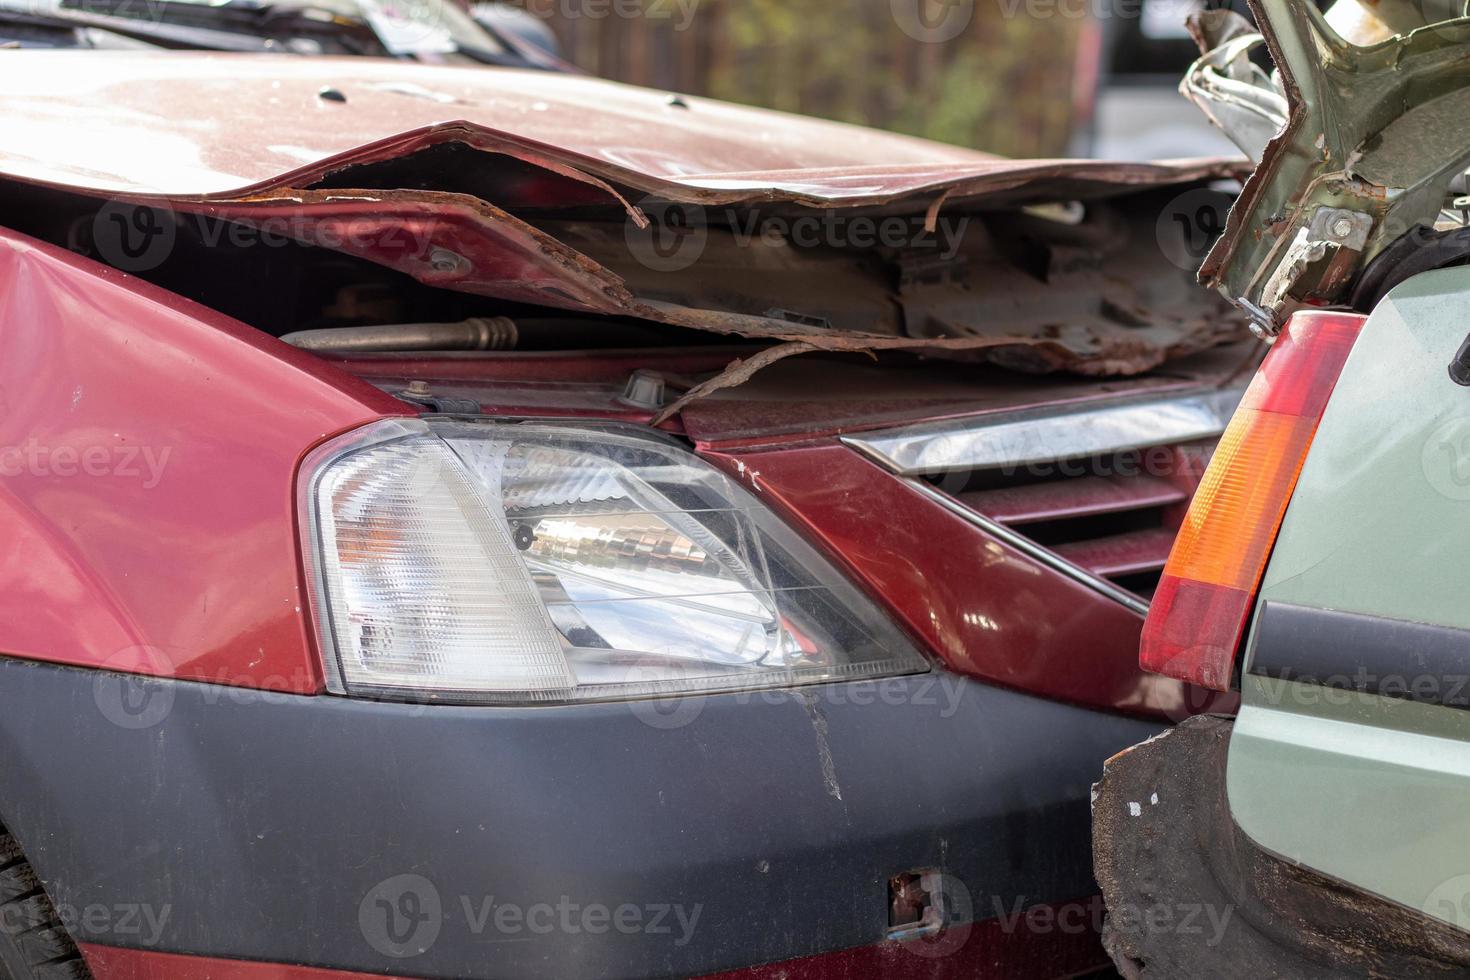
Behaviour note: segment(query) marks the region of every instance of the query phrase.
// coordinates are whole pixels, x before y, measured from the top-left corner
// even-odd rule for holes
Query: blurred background
[[[1118,159],[1237,154],[1175,90],[1179,79],[1197,52],[1182,23],[1204,0],[512,0],[550,28],[567,60],[595,75],[650,87],[865,124],[1018,157],[1095,156]]]

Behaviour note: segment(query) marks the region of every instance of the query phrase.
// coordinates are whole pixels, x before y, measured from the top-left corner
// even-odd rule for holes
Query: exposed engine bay
[[[1137,190],[1061,180],[953,205],[941,195],[865,207],[821,208],[790,201],[698,205],[658,199],[626,204],[634,190],[600,187],[447,141],[400,159],[339,170],[307,187],[227,203],[109,199],[12,182],[0,184],[0,202],[16,229],[106,262],[308,349],[352,352],[667,347],[735,340],[784,343],[781,352],[902,350],[950,359],[984,361],[1031,373],[1059,370],[1094,376],[1128,375],[1241,336],[1244,321],[1224,301],[1198,289],[1192,276],[1230,204],[1229,192],[1209,189],[1210,180]]]

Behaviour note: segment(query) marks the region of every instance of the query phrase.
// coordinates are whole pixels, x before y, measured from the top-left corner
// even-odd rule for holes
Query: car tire
[[[71,938],[14,837],[0,827],[0,980],[89,980],[90,974],[76,945]]]

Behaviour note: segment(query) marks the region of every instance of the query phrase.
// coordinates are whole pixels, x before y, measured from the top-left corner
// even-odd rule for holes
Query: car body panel
[[[1470,328],[1470,269],[1448,269],[1422,275],[1395,289],[1369,318],[1347,362],[1312,445],[1262,583],[1260,600],[1307,604],[1410,621],[1470,628],[1470,610],[1458,581],[1439,572],[1454,567],[1470,549],[1470,469],[1460,437],[1470,416],[1470,392],[1451,381],[1447,369]]]
[[[875,594],[884,598],[910,629],[956,671],[1008,687],[1039,692],[1068,702],[1146,715],[1181,718],[1190,713],[1187,685],[1137,669],[1136,647],[1142,616],[1129,608],[1067,578],[1050,573],[1041,563],[992,537],[836,440],[824,446],[727,455],[705,453],[815,536]]]
[[[0,650],[9,655],[308,693],[322,690],[321,664],[310,644],[297,560],[292,483],[300,456],[322,438],[382,416],[407,414],[401,402],[255,330],[128,276],[43,243],[0,230],[0,448],[5,483],[0,508],[6,543],[0,562]]]
[[[1461,926],[1470,926],[1470,853],[1463,845],[1464,801],[1470,798],[1470,712],[1463,710],[1470,669],[1470,611],[1460,570],[1470,547],[1470,484],[1465,437],[1470,430],[1470,390],[1453,383],[1446,369],[1465,338],[1470,307],[1470,269],[1449,269],[1422,275],[1395,289],[1370,316],[1337,384],[1296,488],[1262,585],[1242,683],[1242,706],[1231,741],[1227,784],[1232,813],[1242,829],[1264,848],[1357,887]],[[1306,619],[1295,640],[1276,626],[1287,609]]]
[[[1010,917],[1011,976],[1062,977],[1099,962],[1048,964],[1052,929],[1037,929],[1018,914],[1033,905],[1081,902],[1093,891],[1087,855],[1088,792],[1100,757],[1158,732],[1157,724],[1077,708],[939,673],[803,689],[615,703],[521,708],[456,707],[251,692],[165,679],[135,679],[5,659],[0,660],[0,751],[25,763],[0,770],[5,821],[61,908],[152,909],[152,925],[125,932],[114,917],[77,915],[71,927],[78,941],[156,951],[418,977],[540,980],[693,976],[880,944],[889,930],[889,878],[913,869],[938,868],[951,877],[953,925]],[[644,928],[614,928],[611,922],[531,914],[540,905],[581,910],[634,906]],[[993,953],[965,931],[900,954],[927,963],[935,952]],[[413,888],[429,918],[388,919],[394,881]],[[525,918],[500,918],[507,905]],[[1088,933],[1090,918],[1067,928]]]
[[[742,201],[773,190],[794,200],[871,203],[954,187],[1011,187],[1044,179],[1103,185],[1169,183],[1209,174],[1239,172],[1238,164],[1217,160],[1156,164],[1004,160],[974,150],[842,124],[691,97],[680,108],[664,93],[577,75],[499,68],[449,68],[375,59],[211,54],[25,51],[7,53],[0,111],[12,122],[0,137],[0,173],[97,192],[205,197],[255,195],[274,185],[298,185],[342,165],[402,154],[405,144],[425,144],[456,130],[477,137],[493,148],[565,164],[642,190],[702,201]],[[324,87],[346,95],[343,103],[318,97]],[[110,147],[104,159],[94,151],[98,144]]]

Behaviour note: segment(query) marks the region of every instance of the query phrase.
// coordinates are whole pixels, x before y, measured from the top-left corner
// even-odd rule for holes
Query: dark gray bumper
[[[762,695],[535,709],[433,707],[285,696],[0,660],[0,809],[82,942],[419,976],[536,978],[688,976],[880,942],[888,922],[888,877],[910,869],[940,867],[966,885],[978,920],[1026,904],[1091,894],[1088,791],[1107,755],[1157,733],[1154,725],[1035,699],[941,674]]]

